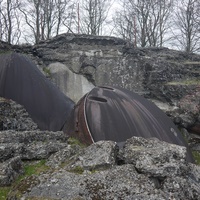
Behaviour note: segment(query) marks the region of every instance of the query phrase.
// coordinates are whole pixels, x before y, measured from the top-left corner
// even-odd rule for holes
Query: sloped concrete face
[[[51,63],[48,67],[48,68],[50,71],[52,81],[56,84],[63,93],[74,101],[76,102],[93,88],[94,88],[94,85],[90,82],[82,75],[77,74],[72,72],[67,66],[61,63],[57,62],[55,63]]]

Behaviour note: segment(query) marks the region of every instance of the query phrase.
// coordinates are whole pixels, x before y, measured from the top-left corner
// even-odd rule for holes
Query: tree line
[[[63,32],[69,32],[75,34],[108,35],[112,35],[123,38],[136,47],[161,47],[166,46],[175,47],[186,52],[198,52],[200,49],[200,0],[0,0],[0,40],[13,44],[28,43],[32,43],[36,44],[43,40],[49,39]],[[113,5],[117,3],[117,9],[113,10]]]

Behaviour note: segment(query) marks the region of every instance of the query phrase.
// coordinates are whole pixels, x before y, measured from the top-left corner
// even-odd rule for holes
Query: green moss
[[[84,148],[85,147],[88,145],[82,143],[77,139],[73,137],[71,137],[67,140],[68,142],[68,144],[73,145],[77,145]]]
[[[37,176],[33,175],[31,176],[26,177],[19,182],[14,188],[15,196],[20,197],[21,197],[22,194],[26,192],[31,188],[39,184],[39,180]]]
[[[0,199],[2,200],[6,200],[8,194],[10,190],[10,187],[0,187]]]
[[[91,171],[90,169],[91,174],[93,174],[97,172],[97,170],[96,169],[92,169]]]
[[[57,200],[55,198],[43,197],[28,197],[24,200]]]
[[[195,160],[195,163],[198,165],[200,165],[200,152],[196,151],[192,151],[193,156]]]
[[[19,182],[24,178],[32,175],[36,175],[40,174],[40,173],[48,170],[50,168],[44,164],[47,162],[45,160],[41,160],[36,163],[26,164],[25,163],[24,170],[25,171],[23,175],[18,178],[17,182]]]
[[[200,80],[198,79],[187,79],[189,80],[185,80],[174,82],[176,81],[169,82],[165,85],[200,85]]]
[[[189,137],[188,139],[188,134],[186,130],[186,133],[182,127],[178,127],[178,129],[186,142],[188,145],[189,140],[188,142]]]
[[[183,64],[188,65],[200,65],[200,62],[196,61],[187,61]]]
[[[76,167],[70,170],[69,171],[73,173],[80,174],[81,174],[85,171],[84,170],[81,166],[76,166]]]
[[[5,196],[5,200],[6,199],[8,195],[12,197],[14,196],[18,198],[19,199],[21,195],[22,194],[28,190],[30,188],[39,183],[38,176],[41,172],[45,172],[45,171],[49,170],[49,167],[45,165],[46,161],[44,160],[39,160],[41,161],[25,163],[24,166],[24,174],[19,177],[10,187],[5,188],[5,189],[0,187],[0,192],[1,190],[6,192]],[[1,192],[0,193],[0,200],[2,199],[3,200],[3,198],[1,198]]]
[[[9,54],[13,52],[14,51],[8,50],[2,50],[4,51],[0,50],[0,54]]]
[[[181,66],[181,63],[175,60],[169,60],[168,58],[167,63],[172,64],[177,66]]]
[[[51,72],[49,68],[45,67],[43,67],[43,70],[46,75],[50,77],[51,77]]]

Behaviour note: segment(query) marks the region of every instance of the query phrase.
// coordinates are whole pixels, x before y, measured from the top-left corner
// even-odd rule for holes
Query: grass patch
[[[73,137],[69,137],[71,138],[68,138],[67,142],[69,143],[67,144],[73,145],[77,145],[84,148],[88,146],[87,145],[82,143],[77,139]]]
[[[29,197],[25,200],[56,200],[58,199],[47,197],[49,198],[45,197]],[[81,200],[82,200],[84,199],[79,199]],[[76,199],[72,199],[75,200],[76,200]],[[78,200],[78,199],[77,199],[77,200]]]
[[[39,162],[32,164],[34,163],[29,164],[25,164],[24,169],[24,174],[19,177],[16,182],[17,183],[18,183],[26,177],[28,177],[34,175],[38,175],[42,172],[46,171],[50,168],[49,167],[45,165],[46,161],[47,160],[40,160]]]
[[[174,82],[176,81],[169,82],[165,85],[200,85],[200,80],[198,79],[189,79],[187,80],[178,81]]]
[[[51,77],[51,72],[49,68],[45,67],[43,67],[43,70],[46,75],[50,77]]]
[[[200,65],[200,62],[196,61],[187,61],[183,64],[188,65]]]
[[[6,200],[8,194],[10,190],[10,187],[0,187],[0,199],[2,200]]]
[[[17,191],[23,192],[27,190],[30,186],[30,183],[37,182],[37,178],[32,176],[34,175],[38,175],[42,172],[48,171],[49,167],[45,165],[46,161],[47,160],[41,160],[35,163],[31,163],[27,164],[27,162],[24,167],[24,174],[19,177],[16,181],[17,182],[13,183],[12,188],[16,188],[19,190]]]
[[[14,51],[9,50],[5,50],[1,51],[0,49],[0,54],[9,54],[13,52]],[[1,45],[1,41],[0,43]]]
[[[40,174],[40,173],[45,171],[49,169],[49,167],[45,165],[46,161],[47,160],[40,160],[39,162],[35,164],[25,165],[25,174],[26,176],[30,176],[34,174],[38,174],[36,175]]]
[[[79,174],[83,174],[84,170],[81,166],[77,166],[72,169],[68,171],[74,173]]]
[[[193,156],[195,160],[195,163],[198,165],[200,165],[200,152],[196,151],[192,151]]]
[[[33,163],[25,163],[24,168],[24,174],[18,177],[18,179],[9,187],[0,187],[0,200],[6,200],[10,192],[12,194],[13,191],[18,191],[16,195],[20,198],[20,194],[24,192],[34,184],[37,184],[38,182],[37,177],[40,173],[49,170],[49,167],[45,165],[46,161],[45,160],[41,160]],[[37,175],[36,176],[32,176],[35,175]]]

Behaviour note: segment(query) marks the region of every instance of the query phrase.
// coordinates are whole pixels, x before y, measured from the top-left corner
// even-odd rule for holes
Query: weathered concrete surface
[[[19,176],[20,175],[22,175],[24,171],[23,164],[20,157],[18,156],[10,159],[5,162],[4,163],[0,162],[0,187],[4,186],[8,186],[12,184]]]
[[[90,171],[94,170],[105,169],[114,166],[116,162],[116,158],[118,149],[116,143],[112,141],[100,141],[98,142],[93,144],[88,147],[89,148],[84,149],[74,161],[71,165],[67,167],[68,171],[69,169],[72,170],[77,168],[75,167],[80,167],[84,169],[85,170],[90,170]]]
[[[115,143],[108,141],[101,141],[96,143],[77,152],[77,154],[71,153],[78,148],[74,146],[64,148],[56,153],[54,158],[51,156],[46,163],[53,168],[39,175],[34,175],[21,181],[18,185],[15,186],[9,194],[8,200],[15,199],[60,199],[66,200],[79,199],[90,200],[97,199],[101,200],[114,199],[138,199],[142,200],[173,199],[179,199],[198,200],[200,193],[200,167],[186,162],[186,148],[162,142],[157,139],[147,139],[134,137],[126,141],[125,148],[118,151]],[[58,157],[61,162],[54,166],[49,164]]]
[[[67,139],[66,135],[62,132],[58,132],[40,131],[37,130],[33,131],[23,131],[19,132],[10,130],[8,131],[1,131],[0,134],[0,187],[5,186],[11,185],[16,179],[19,175],[23,173],[23,167],[22,160],[37,160],[46,159],[53,154],[66,147],[67,147]]]
[[[67,146],[66,142],[67,140],[66,134],[62,132],[39,131],[25,131],[21,132],[9,131],[1,131],[0,134],[0,162],[4,161],[13,157],[19,156],[24,160],[44,159],[49,157],[50,155]]]
[[[10,100],[0,97],[0,131],[5,130],[15,130],[20,131],[33,130],[37,130],[37,126],[30,117],[26,110],[25,111],[24,107],[11,100]]]
[[[4,50],[12,50],[23,53],[27,55],[36,62],[41,69],[45,68],[52,64],[59,63],[63,64],[62,67],[58,65],[62,72],[64,66],[73,73],[81,75],[87,78],[87,80],[95,85],[101,85],[120,86],[125,88],[145,95],[145,96],[173,104],[176,103],[189,92],[192,92],[199,84],[198,79],[200,75],[199,67],[200,65],[200,56],[195,54],[187,54],[183,52],[172,50],[165,48],[134,48],[124,40],[112,37],[95,36],[67,34],[62,34],[51,39],[40,43],[34,46],[10,46],[4,43],[1,43],[0,48],[4,48]],[[63,90],[68,89],[73,91],[74,87],[65,87],[65,82],[61,81],[58,85]],[[56,71],[60,74],[60,69]],[[80,83],[80,89],[82,86]],[[74,83],[76,84],[75,78]]]
[[[94,85],[90,82],[82,75],[74,73],[65,65],[58,62],[54,63],[52,63],[46,68],[49,70],[51,79],[59,88],[64,94],[72,99],[76,102],[80,100],[83,96],[83,95],[87,93],[93,88],[94,88]]]
[[[123,156],[124,162],[130,164],[134,164],[137,170],[142,173],[146,173],[150,175],[150,176],[163,178],[170,175],[170,176],[174,176],[181,175],[185,169],[184,168],[185,160],[186,148],[172,144],[165,143],[160,141],[156,138],[151,139],[147,140],[143,138],[132,138],[127,140],[125,146],[123,150]],[[163,166],[163,162],[165,163]]]
[[[80,74],[84,76],[91,82],[95,85],[115,85],[122,86],[128,89],[134,90],[134,89],[138,91],[143,90],[142,82],[144,78],[142,74],[141,67],[138,63],[138,58],[128,56],[124,54],[124,49],[123,49],[127,42],[117,38],[107,37],[98,37],[82,35],[77,36],[73,35],[69,35],[63,34],[53,39],[40,44],[34,47],[37,54],[43,60],[44,64],[48,65],[56,61],[65,64],[72,72],[76,74]]]
[[[47,41],[46,41],[34,46],[34,54],[38,56],[43,63],[43,64],[48,65],[57,61],[64,64],[73,72],[84,76],[95,85],[111,85],[124,87],[124,88],[141,93],[145,93],[146,95],[163,101],[168,102],[182,98],[189,90],[193,90],[194,86],[199,84],[194,80],[198,79],[200,73],[198,69],[200,64],[200,56],[193,54],[187,54],[182,52],[170,50],[166,48],[133,48],[124,41],[118,38],[81,35],[64,34]]]

